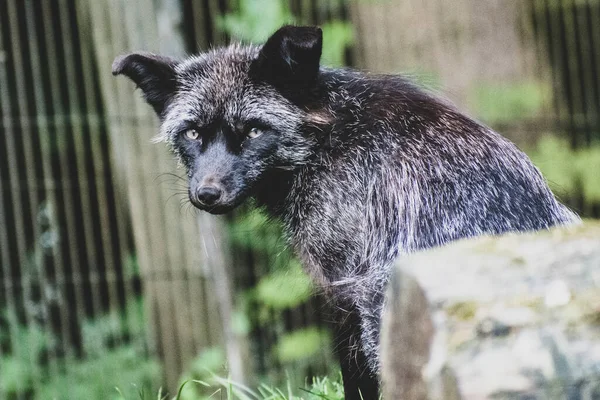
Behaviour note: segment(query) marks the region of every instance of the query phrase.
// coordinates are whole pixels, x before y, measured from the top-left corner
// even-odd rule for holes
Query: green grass
[[[154,382],[158,381],[162,374],[158,360],[148,357],[145,350],[143,305],[139,299],[130,301],[127,305],[128,322],[124,321],[119,312],[111,312],[92,320],[83,321],[81,327],[83,355],[79,357],[70,354],[54,359],[55,364],[51,365],[47,359],[48,355],[57,352],[58,337],[44,331],[43,327],[36,324],[25,326],[18,319],[14,311],[6,310],[0,314],[4,317],[0,320],[0,345],[6,349],[0,357],[0,397],[36,399],[98,399],[119,400],[135,398],[136,394],[149,395],[141,398],[154,398]],[[119,387],[119,391],[115,390],[115,386]],[[127,341],[122,339],[129,336]]]
[[[115,393],[119,399],[128,400],[217,400],[335,400],[344,400],[343,387],[341,373],[334,379],[323,377],[313,378],[312,382],[304,387],[293,387],[289,380],[284,388],[278,388],[263,383],[254,389],[221,377],[213,376],[210,383],[200,380],[189,380],[182,383],[179,388],[177,394],[172,397],[160,390],[155,394],[140,390],[135,397],[125,397],[119,387],[115,388]]]

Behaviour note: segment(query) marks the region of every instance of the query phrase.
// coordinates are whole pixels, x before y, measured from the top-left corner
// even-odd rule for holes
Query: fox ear
[[[253,68],[264,78],[278,84],[308,83],[317,77],[322,49],[322,30],[317,27],[300,27],[287,25],[276,31],[267,41],[262,48],[258,58],[254,63]]]
[[[176,90],[175,69],[177,61],[168,57],[157,55],[150,53],[137,52],[126,55],[119,56],[113,61],[112,70],[113,75],[118,75],[122,74],[128,77],[142,90],[145,99],[154,109],[160,117],[166,105]]]

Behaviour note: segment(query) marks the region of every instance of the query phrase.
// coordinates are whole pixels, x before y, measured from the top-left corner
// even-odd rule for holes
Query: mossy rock
[[[427,300],[428,308],[420,310],[434,323],[434,334],[420,339],[431,342],[430,350],[420,355],[428,361],[423,368],[423,376],[430,390],[429,398],[444,398],[446,390],[459,391],[463,399],[500,398],[508,394],[514,399],[563,399],[567,391],[588,392],[600,369],[600,222],[586,221],[580,225],[556,228],[544,231],[464,240],[399,259],[391,282],[414,281]],[[390,286],[382,331],[385,339],[381,349],[385,384],[390,378],[401,359],[419,359],[419,355],[397,354],[397,349],[408,349],[397,341],[406,337],[401,331],[410,329],[411,321],[398,321],[408,314],[392,307],[410,307],[411,300],[394,301],[390,296],[398,296],[398,290]],[[443,388],[442,371],[452,371],[456,388]]]

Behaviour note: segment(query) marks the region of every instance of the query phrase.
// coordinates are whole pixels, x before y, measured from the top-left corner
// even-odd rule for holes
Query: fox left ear
[[[123,74],[130,78],[142,91],[146,100],[154,109],[160,117],[166,105],[176,90],[175,69],[177,62],[171,58],[150,53],[139,52],[116,57],[112,66],[112,71],[113,75]]]
[[[287,25],[276,31],[267,41],[262,48],[258,58],[251,67],[264,78],[277,84],[302,83],[308,83],[316,79],[319,70],[319,66],[322,49],[322,30],[317,27],[300,27]]]

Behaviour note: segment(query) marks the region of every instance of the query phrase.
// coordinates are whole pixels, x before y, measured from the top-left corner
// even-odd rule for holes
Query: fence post
[[[177,198],[169,200],[177,190],[172,187],[187,184],[184,172],[176,169],[176,162],[165,146],[151,144],[150,140],[158,131],[157,119],[150,107],[143,103],[133,85],[125,79],[115,79],[110,72],[112,61],[117,55],[137,50],[152,51],[182,58],[185,54],[181,25],[183,17],[180,2],[173,0],[139,0],[127,2],[89,0],[82,3],[90,16],[90,35],[93,40],[107,122],[112,148],[112,161],[119,175],[120,193],[129,202],[134,237],[143,283],[145,301],[156,352],[162,358],[168,389],[176,391],[180,375],[202,349],[211,346],[225,346],[224,329],[229,325],[232,305],[229,278],[225,271],[228,249],[226,245],[206,247],[206,244],[226,238],[224,219],[205,215],[199,225],[196,216],[183,210]],[[240,361],[241,345],[226,348],[232,379],[243,382],[244,376]],[[181,202],[188,198],[182,193]],[[205,298],[210,304],[203,304]]]

